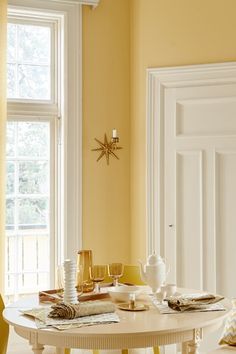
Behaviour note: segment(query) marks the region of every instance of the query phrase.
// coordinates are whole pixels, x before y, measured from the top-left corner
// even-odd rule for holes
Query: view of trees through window
[[[8,98],[42,99],[50,99],[50,61],[51,55],[50,51],[51,45],[51,32],[50,27],[10,23],[8,25]]]
[[[8,28],[8,98],[12,102],[16,102],[19,107],[19,112],[10,117],[7,124],[6,181],[6,233],[7,237],[6,278],[6,290],[7,294],[34,292],[40,289],[48,289],[50,282],[50,240],[51,197],[50,193],[51,167],[51,134],[50,117],[40,117],[39,112],[24,115],[28,107],[24,100],[32,101],[51,100],[51,26],[23,23],[17,20],[9,23]],[[21,110],[21,99],[23,105]]]
[[[21,122],[9,122],[7,129],[7,154],[6,217],[6,227],[8,239],[8,248],[9,254],[7,268],[8,273],[7,280],[8,293],[17,288],[18,292],[26,292],[44,285],[48,284],[49,262],[49,202],[50,183],[49,178],[50,163],[49,158],[50,152],[49,148],[50,146],[49,123],[29,122]]]

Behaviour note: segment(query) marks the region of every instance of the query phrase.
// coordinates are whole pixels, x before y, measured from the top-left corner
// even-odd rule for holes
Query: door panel
[[[187,283],[189,288],[196,289],[202,289],[202,155],[201,151],[189,151],[179,152],[178,150],[176,158],[176,219],[178,222],[176,225],[176,281],[179,286],[182,287]],[[197,275],[193,278],[193,273]],[[191,183],[187,182],[190,178]],[[194,249],[194,253],[190,251]]]
[[[235,206],[236,196],[236,150],[232,151],[226,151],[216,152],[216,156],[215,160],[216,164],[216,187],[215,191],[216,195],[216,242],[216,256],[217,260],[216,273],[216,282],[217,288],[223,293],[230,297],[235,297],[236,291],[236,283],[234,280],[234,272],[235,246],[236,232],[235,234],[236,226],[236,210]]]
[[[192,100],[177,101],[176,106],[176,135],[191,136],[203,136],[236,135],[236,122],[235,118],[236,114],[236,101],[234,97],[228,97],[224,98],[205,98]]]
[[[165,185],[165,256],[172,269],[170,278],[182,287],[204,289],[217,292],[229,296],[236,295],[236,289],[231,281],[232,277],[227,270],[232,267],[233,257],[233,250],[236,246],[236,238],[233,237],[236,224],[234,215],[236,196],[236,156],[234,152],[236,148],[236,85],[211,85],[209,87],[173,88],[166,89],[165,96],[165,111],[164,115],[165,137],[164,147]],[[233,151],[227,154],[217,153],[218,149],[224,150],[229,148]]]

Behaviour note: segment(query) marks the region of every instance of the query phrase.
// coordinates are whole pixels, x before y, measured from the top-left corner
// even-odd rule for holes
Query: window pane
[[[48,203],[46,198],[36,199],[25,198],[19,200],[19,229],[46,229],[48,225],[48,214],[49,212],[48,207]]]
[[[15,204],[13,199],[7,199],[6,202],[6,221],[7,227],[8,229],[12,229],[14,225],[14,219],[15,221],[14,212],[14,208]]]
[[[39,273],[38,277],[38,281],[39,289],[45,289],[45,284],[48,284],[49,282],[49,274],[47,273]]]
[[[7,71],[7,92],[8,98],[12,98],[16,97],[16,65],[14,64],[8,64]]]
[[[35,273],[29,274],[25,273],[27,274],[23,274],[23,278],[22,285],[23,288],[26,288],[26,290],[35,289],[37,288],[37,274]]]
[[[16,278],[15,275],[8,275],[7,278],[7,288],[10,293],[14,293],[16,286],[15,287],[16,282]]]
[[[36,271],[37,269],[37,237],[35,236],[25,236],[27,237],[23,237],[23,243],[22,247],[23,255],[22,260],[23,258],[23,271]]]
[[[19,165],[19,193],[24,194],[24,193],[33,194],[47,194],[49,191],[49,173],[48,162],[31,161],[33,162],[21,162]]]
[[[51,97],[51,27],[49,26],[30,25],[18,23],[19,24],[9,24],[8,27],[8,98],[43,100],[49,100]]]
[[[18,65],[19,81],[19,98],[32,99],[50,99],[50,75],[49,66],[22,65]]]
[[[26,157],[41,157],[48,158],[49,154],[49,124],[45,123],[35,122],[37,123],[29,122],[21,122],[18,127],[18,152],[19,156]]]
[[[49,243],[49,235],[43,235],[45,236],[38,237],[38,267],[40,271],[47,271],[48,268],[49,270],[49,261],[50,257],[49,248],[50,250]]]
[[[15,188],[14,183],[15,171],[15,167],[14,163],[7,162],[7,175],[6,192],[7,194],[11,194],[14,193]]]
[[[8,237],[8,244],[7,246],[8,250],[7,255],[8,253],[8,264],[7,268],[9,272],[15,272],[17,268],[16,259],[17,261],[17,240],[15,236],[11,237]]]
[[[8,62],[15,62],[16,60],[16,25],[11,23],[9,23],[8,26],[8,35],[7,39],[8,47]]]
[[[28,62],[38,64],[50,64],[50,37],[51,35],[49,27],[36,26],[28,25],[18,25],[19,51],[19,61],[26,63]]]
[[[7,157],[14,156],[15,154],[15,130],[16,126],[15,123],[12,122],[8,122],[7,125],[7,136],[6,147]]]

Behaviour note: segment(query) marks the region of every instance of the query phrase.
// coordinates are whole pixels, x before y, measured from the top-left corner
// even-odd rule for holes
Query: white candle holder
[[[78,303],[76,287],[76,264],[74,261],[67,259],[69,260],[65,260],[63,265],[64,267],[64,279],[65,277],[64,292],[63,300],[65,303],[69,303],[74,304]]]

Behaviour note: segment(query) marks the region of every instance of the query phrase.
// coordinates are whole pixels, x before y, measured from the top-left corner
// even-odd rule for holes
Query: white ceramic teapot
[[[162,258],[154,252],[153,254],[148,256],[147,261],[147,262],[144,266],[139,260],[140,266],[140,273],[142,281],[151,287],[153,293],[155,293],[160,290],[160,288],[164,283],[166,279],[166,266]]]

